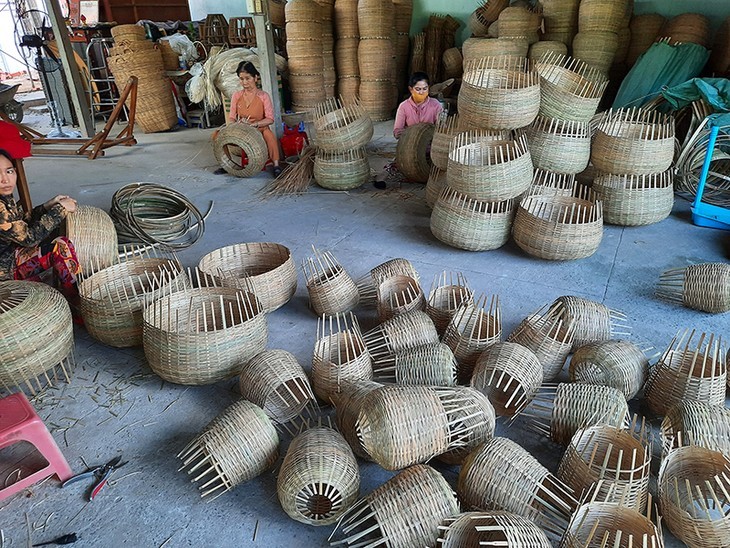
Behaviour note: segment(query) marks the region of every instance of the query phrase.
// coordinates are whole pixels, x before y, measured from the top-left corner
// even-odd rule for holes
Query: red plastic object
[[[298,156],[308,143],[308,136],[301,126],[297,128],[292,128],[288,126],[284,125],[284,131],[280,141],[284,157]]]
[[[0,500],[7,498],[40,481],[51,475],[56,474],[60,480],[64,481],[72,477],[73,473],[66,460],[49,431],[23,393],[15,393],[0,400],[0,449],[22,441],[30,442],[49,463],[46,467],[0,490]]]

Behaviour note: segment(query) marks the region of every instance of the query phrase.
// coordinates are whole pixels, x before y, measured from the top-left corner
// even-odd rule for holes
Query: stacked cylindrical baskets
[[[627,56],[630,39],[629,23],[634,4],[625,0],[587,0],[580,3],[578,18],[578,32],[575,36],[572,43],[572,52],[575,57],[606,74],[614,63],[622,63]]]
[[[335,66],[334,51],[334,0],[315,0],[320,8],[320,13],[323,66],[323,79],[326,97],[329,98],[335,97],[337,79]]]
[[[358,0],[335,0],[334,9],[334,30],[335,36],[334,51],[337,81],[337,94],[347,105],[355,100],[359,94],[360,78],[358,59],[359,32],[357,10]]]
[[[380,121],[389,119],[395,106],[394,99],[391,64],[394,60],[393,55],[392,29],[394,20],[394,6],[392,0],[359,0],[357,9],[360,40],[358,50],[358,60],[360,76],[360,96],[363,107],[373,121]]]
[[[305,110],[313,107],[325,99],[323,45],[321,15],[321,7],[313,0],[290,0],[285,7],[287,47],[289,74],[289,81],[292,94],[292,105],[295,110]]]

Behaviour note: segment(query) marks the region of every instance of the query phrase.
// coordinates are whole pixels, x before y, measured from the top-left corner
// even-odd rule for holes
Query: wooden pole
[[[270,20],[268,2],[255,2],[258,13],[252,13],[255,30],[258,54],[260,62],[262,88],[271,96],[274,113],[274,124],[273,130],[278,139],[283,134],[281,111],[281,101],[278,86],[272,25]]]

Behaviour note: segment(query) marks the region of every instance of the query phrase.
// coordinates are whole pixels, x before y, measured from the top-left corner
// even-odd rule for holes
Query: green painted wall
[[[428,22],[429,15],[436,14],[450,15],[457,20],[462,22],[462,26],[457,33],[456,40],[458,47],[471,34],[466,28],[466,24],[471,14],[481,2],[477,0],[413,0],[413,13],[411,29],[412,35],[422,31]]]

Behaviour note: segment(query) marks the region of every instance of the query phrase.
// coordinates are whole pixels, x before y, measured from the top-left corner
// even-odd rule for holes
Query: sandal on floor
[[[213,172],[213,174],[218,175],[226,174],[227,172],[224,168],[220,167]]]
[[[273,170],[272,171],[274,178],[278,177],[282,172],[282,170],[280,166],[274,166]]]

